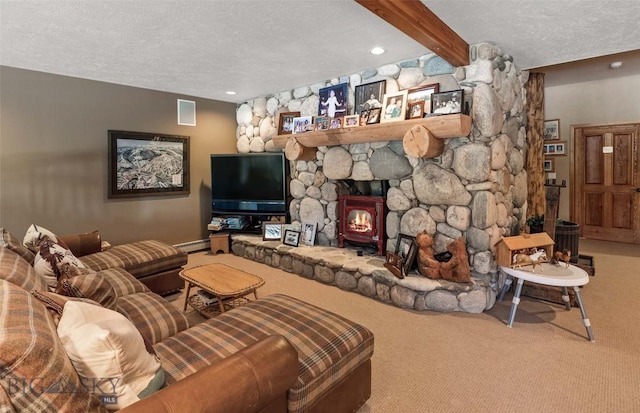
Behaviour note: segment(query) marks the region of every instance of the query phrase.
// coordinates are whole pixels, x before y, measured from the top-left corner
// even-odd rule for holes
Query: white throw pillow
[[[50,231],[43,227],[32,224],[27,230],[25,236],[23,240],[23,245],[32,251],[32,252],[37,253],[39,244],[42,239],[47,236],[56,243],[58,238],[54,233]]]
[[[74,255],[62,241],[57,241],[45,235],[39,243],[34,261],[33,267],[37,274],[44,278],[48,286],[52,289],[57,286],[64,263],[74,267],[85,269],[85,265]]]
[[[120,313],[83,302],[70,301],[65,303],[62,315],[57,330],[66,352],[86,387],[101,400],[109,410],[121,409],[156,391],[164,386],[164,374],[159,359],[151,347],[147,346],[143,338],[134,325]]]

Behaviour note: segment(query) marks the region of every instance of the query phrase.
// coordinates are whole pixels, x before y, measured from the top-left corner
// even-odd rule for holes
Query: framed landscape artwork
[[[331,118],[346,116],[347,112],[348,83],[342,83],[337,85],[319,89],[319,99],[318,116],[327,116]]]
[[[374,108],[382,108],[382,102],[386,89],[386,80],[380,80],[382,81],[373,82],[361,85],[355,86],[355,114],[360,114],[364,111]]]
[[[188,195],[190,191],[189,166],[189,137],[183,136],[108,130],[108,198],[118,198],[165,195]]]

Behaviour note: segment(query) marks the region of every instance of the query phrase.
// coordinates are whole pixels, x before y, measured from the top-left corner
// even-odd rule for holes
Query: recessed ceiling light
[[[236,92],[234,91],[226,91],[225,93],[228,95],[236,95]]]
[[[620,61],[617,61],[610,63],[609,67],[612,69],[617,69],[621,67],[623,63]]]
[[[386,52],[386,50],[380,47],[375,47],[371,49],[370,52],[373,55],[380,55]]]

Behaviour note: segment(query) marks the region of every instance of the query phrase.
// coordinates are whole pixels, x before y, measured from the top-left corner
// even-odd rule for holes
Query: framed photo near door
[[[552,120],[544,120],[544,140],[560,140],[559,125],[559,119]]]

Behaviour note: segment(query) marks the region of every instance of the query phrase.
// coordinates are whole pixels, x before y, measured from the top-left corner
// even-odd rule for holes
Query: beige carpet
[[[589,342],[577,307],[568,312],[560,305],[523,297],[512,329],[506,326],[512,297],[511,292],[490,310],[482,314],[421,312],[402,309],[232,255],[212,255],[206,252],[192,253],[189,258],[189,266],[219,261],[264,277],[266,285],[258,290],[259,297],[282,292],[340,314],[369,328],[375,335],[372,397],[358,412],[640,412],[640,328],[637,321],[640,311],[640,246],[602,242],[580,239],[580,253],[594,256],[596,274],[581,291],[596,339],[595,343]],[[182,306],[182,296],[173,296],[175,304]]]

